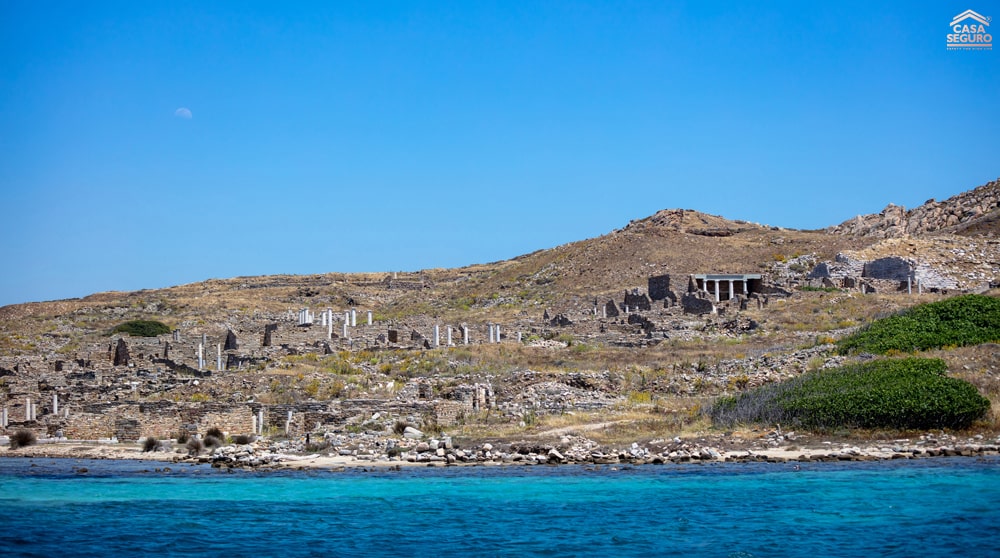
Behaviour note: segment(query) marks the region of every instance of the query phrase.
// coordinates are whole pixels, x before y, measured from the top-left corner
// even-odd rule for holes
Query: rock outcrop
[[[957,195],[940,202],[933,199],[908,212],[904,207],[890,204],[879,214],[861,215],[828,229],[830,233],[881,238],[894,238],[938,232],[969,233],[992,235],[996,233],[994,223],[1000,222],[1000,180],[994,180],[975,189]]]

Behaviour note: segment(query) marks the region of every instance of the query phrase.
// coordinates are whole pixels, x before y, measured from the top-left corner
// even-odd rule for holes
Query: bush
[[[991,403],[968,382],[945,376],[947,368],[941,359],[889,359],[812,372],[784,382],[760,387],[735,397],[719,398],[708,413],[717,426],[729,427],[739,423],[788,424],[806,428],[829,429],[844,427],[915,429],[947,428],[962,429],[986,415]]]
[[[223,440],[213,435],[206,435],[203,441],[205,449],[209,450],[223,446]]]
[[[237,435],[232,438],[233,443],[239,445],[245,445],[249,444],[253,442],[255,438],[253,435]]]
[[[189,432],[185,431],[181,431],[176,438],[176,442],[179,444],[184,444],[188,442],[190,438]]]
[[[159,442],[155,437],[149,436],[145,438],[145,439],[142,445],[142,452],[150,452],[155,451]]]
[[[187,449],[190,456],[195,456],[199,455],[204,449],[204,445],[201,440],[192,437],[187,440],[186,445]]]
[[[307,453],[316,453],[330,449],[332,447],[329,441],[324,439],[316,442],[312,442],[304,446],[304,451]]]
[[[150,320],[133,320],[116,326],[111,333],[126,333],[131,336],[142,337],[154,337],[171,333],[171,328],[162,322]]]
[[[401,420],[397,420],[394,424],[392,429],[394,434],[399,435],[403,435],[406,429],[410,425],[405,421]]]
[[[225,440],[226,438],[225,434],[217,427],[212,427],[207,430],[205,434],[205,438],[213,437],[219,440]]]
[[[915,306],[899,314],[875,321],[860,331],[840,341],[838,345],[840,353],[863,352],[887,354],[891,351],[907,352],[952,346],[964,346],[1000,340],[1000,299],[981,295],[965,295],[937,302]]]
[[[9,445],[10,449],[15,450],[24,447],[34,445],[37,441],[36,435],[32,431],[25,429],[18,429],[9,439]]]

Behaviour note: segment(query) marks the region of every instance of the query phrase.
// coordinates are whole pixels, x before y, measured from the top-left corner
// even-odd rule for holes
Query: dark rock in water
[[[119,338],[115,347],[113,357],[113,364],[116,366],[127,366],[129,362],[129,354],[126,342],[123,338]]]

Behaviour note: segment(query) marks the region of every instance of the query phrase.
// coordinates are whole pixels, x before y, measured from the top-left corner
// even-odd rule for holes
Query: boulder
[[[419,439],[423,438],[424,434],[423,432],[411,426],[407,426],[404,430],[403,434],[404,438],[411,439]]]

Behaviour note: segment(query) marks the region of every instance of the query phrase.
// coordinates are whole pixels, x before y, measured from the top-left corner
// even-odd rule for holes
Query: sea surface
[[[1000,457],[852,463],[671,465],[629,467],[577,466],[406,468],[400,471],[227,472],[205,466],[130,461],[0,458],[0,556],[312,556],[799,556],[1000,556]]]

